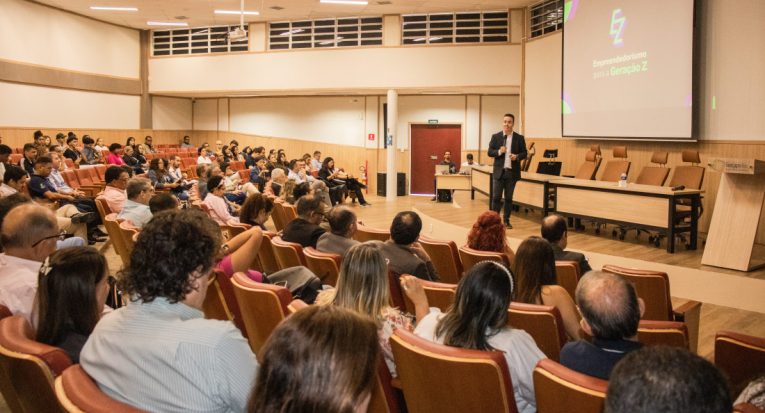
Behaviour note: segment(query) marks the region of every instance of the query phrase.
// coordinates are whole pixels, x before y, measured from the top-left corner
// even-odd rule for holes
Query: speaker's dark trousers
[[[504,194],[504,210],[503,219],[505,223],[508,223],[512,208],[513,198],[513,194],[517,179],[513,179],[511,170],[507,168],[504,168],[500,176],[495,178],[493,182],[493,187],[492,210],[500,213],[502,209],[502,204],[503,192]]]

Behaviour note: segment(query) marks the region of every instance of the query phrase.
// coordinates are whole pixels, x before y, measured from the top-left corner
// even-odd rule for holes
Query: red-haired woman
[[[515,257],[513,250],[508,246],[505,234],[505,227],[499,214],[494,211],[486,211],[479,216],[468,235],[467,243],[468,247],[482,251],[500,252],[506,255],[509,263],[512,264]]]

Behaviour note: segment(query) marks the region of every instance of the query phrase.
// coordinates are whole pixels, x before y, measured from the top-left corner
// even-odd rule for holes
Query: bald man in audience
[[[47,208],[30,203],[15,207],[4,218],[0,232],[4,251],[0,256],[0,304],[4,305],[15,315],[20,315],[32,323],[31,315],[37,287],[38,272],[42,263],[56,248],[56,242],[60,237],[61,232],[58,227],[55,215]]]
[[[385,242],[382,248],[382,253],[388,261],[388,268],[398,274],[410,274],[429,281],[439,281],[440,277],[428,254],[418,242],[422,226],[422,220],[415,211],[402,211],[395,216],[390,227],[391,238]]]
[[[638,325],[644,311],[644,301],[639,298],[631,282],[620,276],[599,271],[590,271],[579,281],[576,291],[576,301],[582,315],[581,326],[583,331],[593,337],[592,343],[584,340],[567,343],[562,349],[560,355],[561,364],[575,371],[605,380],[608,380],[613,368],[625,355],[642,347],[641,343],[637,342]]]
[[[549,215],[543,219],[541,229],[541,234],[552,246],[556,261],[575,261],[579,263],[581,274],[584,274],[592,270],[586,257],[582,253],[570,251],[565,251],[567,244],[567,227],[566,220],[562,217],[558,215]]]
[[[343,257],[349,249],[355,245],[359,244],[359,241],[354,240],[353,237],[357,230],[357,218],[354,212],[350,208],[343,206],[336,206],[329,211],[328,218],[331,231],[324,233],[318,240],[316,249],[322,252],[334,253]]]

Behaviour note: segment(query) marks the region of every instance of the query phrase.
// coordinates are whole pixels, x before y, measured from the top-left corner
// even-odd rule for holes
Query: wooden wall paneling
[[[45,134],[51,137],[51,141],[55,141],[55,135],[60,132],[65,133],[72,131],[80,138],[84,135],[90,135],[93,139],[103,138],[106,144],[117,142],[124,144],[129,136],[135,137],[138,142],[143,142],[145,135],[152,135],[154,144],[179,144],[183,135],[192,135],[192,131],[184,130],[176,130],[172,131],[166,130],[136,129],[99,129],[77,128],[47,128],[15,127],[4,127],[0,126],[0,137],[2,137],[2,143],[7,145],[12,148],[21,147],[26,143],[31,143],[33,140],[33,133],[39,129]]]

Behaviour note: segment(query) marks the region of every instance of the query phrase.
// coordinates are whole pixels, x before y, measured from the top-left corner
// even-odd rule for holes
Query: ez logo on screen
[[[624,45],[624,41],[623,36],[627,21],[627,19],[622,13],[622,9],[615,9],[612,13],[610,28],[610,35],[613,39],[613,45],[616,47],[621,47]]]

